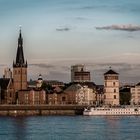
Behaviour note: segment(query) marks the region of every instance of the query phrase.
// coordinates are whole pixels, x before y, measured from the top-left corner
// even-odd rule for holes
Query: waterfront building
[[[82,84],[78,83],[78,84],[76,83],[71,85],[65,90],[64,91],[64,92],[67,96],[67,103],[75,104],[84,105],[91,105],[96,104],[96,88],[95,84],[90,82],[91,83],[80,83]]]
[[[136,86],[131,87],[131,104],[140,105],[140,82],[135,85]]]
[[[110,105],[114,106],[115,105],[119,105],[119,74],[114,71],[111,69],[105,73],[104,74],[104,104],[106,105]]]
[[[43,90],[37,89],[33,89],[31,90],[20,90],[18,93],[18,99],[17,103],[20,104],[26,104],[35,105],[42,104],[46,104],[46,92]]]
[[[18,41],[18,45],[17,50],[16,59],[17,60],[13,61],[13,78],[14,88],[15,92],[18,92],[20,90],[26,90],[27,88],[27,60],[26,62],[24,58],[23,47],[23,40],[22,36],[21,29],[20,29]]]
[[[10,78],[0,78],[0,104],[14,104],[15,102],[16,95],[14,94],[13,83],[12,79]]]
[[[86,71],[86,69],[84,65],[73,65],[75,66],[71,66],[71,82],[90,82],[90,72],[88,71]]]

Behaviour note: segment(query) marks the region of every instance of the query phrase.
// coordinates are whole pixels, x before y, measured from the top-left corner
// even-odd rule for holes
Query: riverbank
[[[28,116],[41,115],[39,116],[46,115],[82,115],[83,113],[84,108],[88,106],[80,105],[0,105],[0,116]]]

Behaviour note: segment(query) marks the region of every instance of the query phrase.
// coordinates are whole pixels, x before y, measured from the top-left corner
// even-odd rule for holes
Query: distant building
[[[12,72],[10,68],[6,68],[5,67],[4,72],[3,78],[7,78],[12,79]]]
[[[16,57],[16,61],[13,62],[13,78],[14,88],[15,92],[18,92],[20,90],[26,90],[27,88],[27,61],[24,60],[23,45],[23,40],[21,32],[21,28],[20,31],[18,41],[18,45]]]
[[[90,83],[83,84],[85,83],[77,84],[73,84],[69,86],[65,91],[64,89],[64,93],[67,95],[67,103],[73,104],[86,105],[91,105],[96,104],[96,86],[95,84],[90,82]]]
[[[105,73],[104,74],[104,104],[106,105],[110,105],[114,106],[115,105],[119,105],[119,76],[118,76],[119,74],[114,71],[111,69]]]
[[[31,90],[22,90],[18,92],[18,99],[17,103],[20,104],[26,104],[33,105],[46,104],[46,92],[43,90],[33,89]]]
[[[12,79],[8,78],[1,78],[0,81],[0,104],[15,104],[16,100],[16,94],[14,94],[14,90],[13,86]]]
[[[133,87],[131,87],[131,104],[140,105],[140,82]]]
[[[71,82],[90,82],[90,72],[88,71],[86,71],[86,69],[84,65],[73,65],[75,66],[71,66]]]

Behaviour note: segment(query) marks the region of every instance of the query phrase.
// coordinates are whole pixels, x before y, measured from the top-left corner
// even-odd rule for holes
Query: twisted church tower
[[[27,60],[26,63],[24,59],[23,46],[23,40],[21,30],[21,28],[19,32],[18,45],[16,57],[16,61],[13,62],[13,79],[15,92],[20,91],[18,90],[23,90],[27,89]]]

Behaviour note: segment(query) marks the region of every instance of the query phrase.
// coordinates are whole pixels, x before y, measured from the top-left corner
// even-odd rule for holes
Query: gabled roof
[[[10,81],[10,78],[0,78],[0,85],[1,89],[5,89],[3,90],[7,89],[8,86]]]
[[[114,74],[118,75],[118,73],[111,69],[105,73],[103,74],[106,75],[110,74]]]
[[[86,86],[91,89],[95,89],[96,87],[96,86],[94,82],[82,82],[84,83],[80,82],[74,82],[76,83],[72,83],[69,87],[66,88],[65,92],[75,92],[82,88],[82,87]]]
[[[82,88],[83,87],[79,84],[73,84],[69,86],[64,92],[75,92]]]

